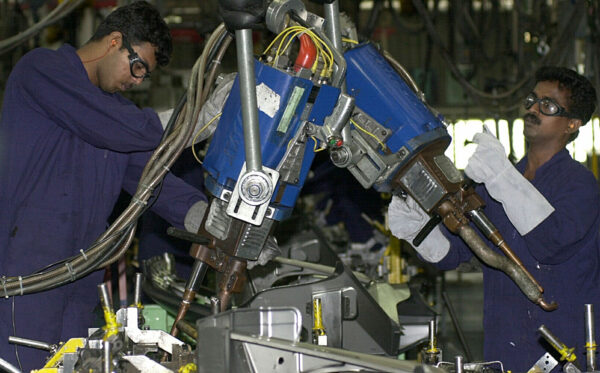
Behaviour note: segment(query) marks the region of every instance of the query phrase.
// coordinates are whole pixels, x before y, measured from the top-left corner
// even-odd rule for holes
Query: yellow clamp
[[[426,350],[426,353],[431,354],[435,354],[439,353],[439,349],[437,348],[434,348]]]
[[[565,360],[571,362],[575,361],[576,360],[576,356],[573,352],[575,348],[569,348],[563,344],[562,348],[556,350],[560,353],[561,357],[560,361]]]
[[[122,325],[118,323],[116,318],[116,314],[108,309],[104,309],[104,316],[106,324],[103,328],[105,332],[105,334],[103,338],[104,341],[108,340],[111,336],[116,335],[118,332],[118,328]]]
[[[320,298],[315,298],[313,301],[314,323],[313,330],[321,330],[325,328],[323,328],[322,319],[322,313],[321,302]]]
[[[34,370],[31,372],[42,373],[54,373],[58,372],[58,368],[59,364],[63,361],[64,354],[68,353],[72,353],[76,352],[78,348],[82,348],[84,346],[85,340],[84,338],[70,338],[66,343],[62,344],[58,351],[48,360],[42,369],[38,370]]]
[[[133,303],[129,306],[132,307],[136,307],[138,309],[142,310],[144,307],[142,303],[140,302],[141,303],[133,304]]]
[[[197,367],[196,364],[192,363],[190,363],[186,365],[179,368],[178,373],[192,373],[197,371]]]

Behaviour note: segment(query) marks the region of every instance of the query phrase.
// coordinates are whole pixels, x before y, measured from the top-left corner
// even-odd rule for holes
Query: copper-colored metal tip
[[[558,304],[557,303],[553,301],[553,302],[549,304],[541,298],[538,301],[539,306],[546,311],[553,311],[557,309],[558,308]]]

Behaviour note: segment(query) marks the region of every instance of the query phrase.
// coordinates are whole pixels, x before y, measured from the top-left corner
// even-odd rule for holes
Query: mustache
[[[523,120],[526,122],[528,122],[532,123],[536,125],[540,125],[541,124],[541,120],[538,117],[531,113],[528,113],[523,116]]]

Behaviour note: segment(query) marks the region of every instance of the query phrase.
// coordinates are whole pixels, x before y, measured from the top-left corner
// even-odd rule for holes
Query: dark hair
[[[589,121],[596,107],[596,91],[590,81],[586,78],[573,70],[563,67],[554,67],[546,66],[538,69],[535,74],[536,82],[545,81],[557,81],[561,90],[567,89],[571,92],[568,101],[568,111],[576,116],[585,124]]]
[[[120,7],[115,10],[107,16],[99,26],[92,37],[91,41],[99,40],[112,32],[117,31],[122,33],[132,45],[138,45],[144,42],[148,42],[158,48],[155,53],[157,64],[163,66],[168,64],[172,50],[172,41],[169,29],[156,8],[145,1],[137,1],[128,5]]]

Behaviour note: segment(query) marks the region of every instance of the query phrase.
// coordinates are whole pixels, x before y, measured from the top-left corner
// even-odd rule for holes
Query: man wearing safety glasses
[[[559,67],[542,67],[536,73],[536,85],[524,100],[524,135],[528,145],[527,155],[514,166],[507,158],[505,149],[495,136],[487,131],[475,135],[473,141],[478,145],[465,170],[466,175],[479,184],[477,191],[487,204],[484,211],[528,270],[544,289],[544,298],[548,303],[557,302],[558,310],[546,311],[527,299],[514,282],[502,272],[482,264],[484,283],[484,356],[486,361],[502,361],[505,371],[526,372],[547,352],[556,352],[543,339],[537,330],[543,324],[568,347],[573,347],[579,362],[585,371],[585,304],[600,305],[600,246],[599,242],[600,220],[600,195],[597,182],[592,173],[572,158],[564,147],[577,136],[580,127],[590,121],[596,105],[596,91],[587,79],[570,69]],[[436,228],[416,249],[424,259],[435,263],[439,269],[452,269],[472,258],[473,254],[462,241],[445,230]],[[397,237],[404,238],[413,233],[407,231],[408,222],[418,220],[418,206],[396,199],[389,207],[390,228]],[[600,309],[596,308],[596,326],[600,321]]]
[[[122,188],[134,195],[142,171],[164,132],[158,114],[148,108],[141,109],[118,93],[139,84],[158,67],[168,64],[172,48],[170,31],[157,10],[148,3],[141,1],[116,9],[101,23],[90,41],[77,50],[69,45],[53,50],[38,48],[25,55],[15,66],[7,82],[0,124],[0,276],[24,276],[81,253],[105,231],[108,218]],[[41,367],[49,352],[22,347],[18,348],[19,363],[16,358],[15,346],[7,343],[9,335],[53,343],[87,335],[87,328],[95,325],[93,310],[98,301],[96,286],[102,282],[102,273],[95,272],[81,280],[49,291],[6,299],[0,290],[0,357],[25,371]],[[173,225],[183,229],[186,215],[190,207],[207,199],[203,193],[167,173],[159,197],[151,208]]]

